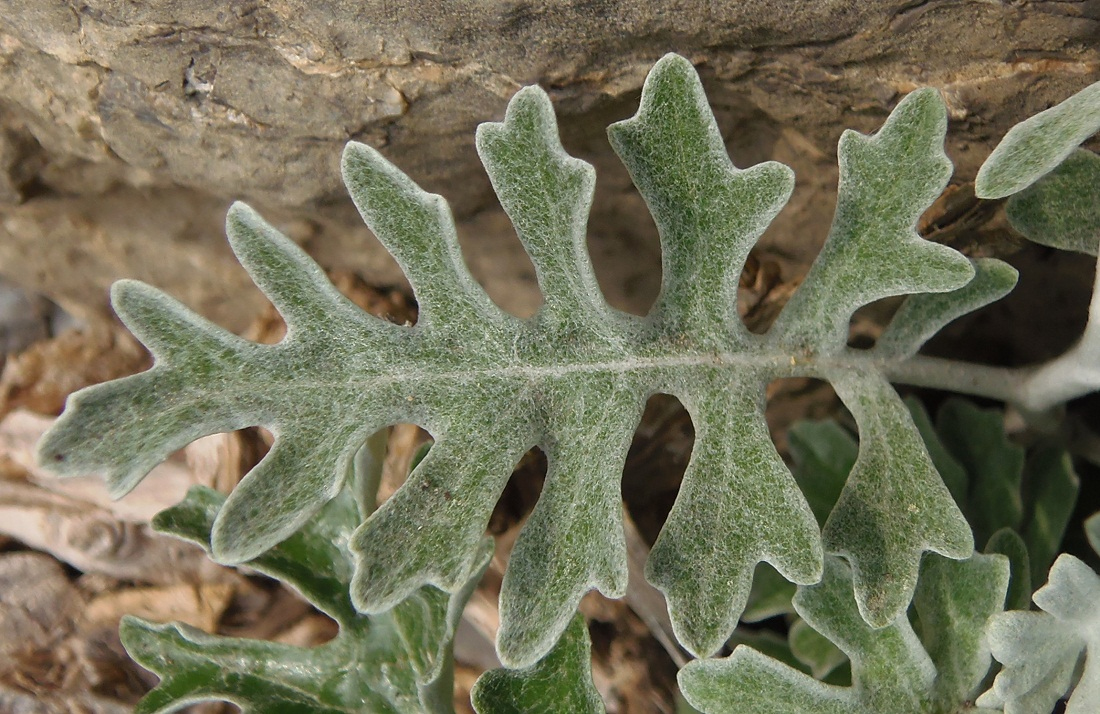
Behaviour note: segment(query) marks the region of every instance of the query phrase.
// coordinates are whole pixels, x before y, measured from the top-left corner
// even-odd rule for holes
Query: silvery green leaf
[[[927,640],[921,641],[904,613],[885,628],[872,628],[862,619],[852,595],[851,571],[841,558],[827,557],[824,579],[819,584],[800,587],[794,605],[807,624],[837,645],[852,661],[852,685],[848,687],[825,684],[750,647],[740,644],[727,659],[694,661],[682,670],[678,680],[687,702],[705,714],[882,714],[951,714],[963,710],[991,663],[980,638],[987,617],[1001,608],[1008,579],[1007,562],[999,556],[973,555],[970,559],[958,562],[929,555],[917,600]],[[930,632],[944,625],[945,630]]]
[[[724,659],[695,660],[682,669],[678,676],[681,691],[689,704],[704,714],[773,714],[778,711],[787,714],[844,714],[861,713],[849,689],[823,684],[810,676],[743,644],[737,647],[730,656]]]
[[[1003,666],[991,689],[978,700],[981,705],[1002,706],[1007,714],[1047,714],[1058,700],[1068,695],[1066,714],[1089,714],[1100,710],[1100,669],[1096,655],[1100,651],[1100,578],[1083,561],[1064,553],[1054,562],[1046,585],[1032,597],[1042,612],[1008,612],[994,615],[988,629],[988,640],[994,656]]]
[[[375,712],[389,714],[453,714],[451,662],[452,642],[463,608],[491,557],[493,544],[486,538],[478,555],[476,568],[458,592],[452,596],[428,585],[383,615],[367,616],[355,613],[348,594],[352,566],[343,545],[357,520],[353,496],[345,493],[331,503],[308,525],[248,565],[296,588],[305,598],[335,619],[341,628],[335,639],[314,648],[211,635],[181,623],[156,624],[129,617],[123,619],[119,633],[128,652],[137,662],[159,676],[162,680],[135,708],[139,714],[171,712],[200,701],[225,701],[235,703],[244,712],[296,712],[314,714]],[[225,497],[207,488],[195,487],[182,503],[159,514],[153,523],[157,529],[198,543],[209,550],[211,529]]]
[[[362,523],[348,541],[354,559],[350,600],[359,613],[382,614],[427,585],[457,593],[472,572],[489,516],[517,460],[532,447],[541,447],[549,463],[545,488],[515,547],[503,582],[498,652],[509,667],[529,666],[550,651],[588,589],[619,597],[627,581],[619,479],[631,436],[650,393],[675,394],[690,412],[697,438],[683,485],[646,568],[649,579],[666,594],[676,637],[696,655],[711,655],[727,640],[744,608],[755,566],[764,561],[793,583],[814,583],[822,573],[822,536],[812,510],[773,445],[764,418],[765,386],[777,377],[804,376],[833,380],[857,419],[862,438],[857,464],[825,531],[831,547],[852,557],[862,612],[880,625],[905,609],[924,550],[964,557],[970,552],[968,529],[920,444],[902,404],[885,379],[898,362],[845,346],[851,312],[880,296],[963,290],[976,272],[964,255],[920,239],[914,224],[946,182],[951,167],[942,149],[947,114],[937,92],[922,89],[905,98],[874,137],[846,133],[840,144],[841,182],[837,214],[821,257],[769,335],[752,334],[737,316],[736,285],[747,255],[794,188],[791,170],[772,161],[741,170],[732,165],[696,73],[688,61],[670,54],[657,63],[647,80],[637,115],[608,129],[611,140],[650,208],[662,238],[663,288],[650,316],[621,314],[604,301],[589,265],[585,228],[594,182],[591,166],[564,153],[548,96],[535,87],[515,95],[502,122],[481,126],[477,144],[491,181],[533,262],[546,301],[538,313],[525,321],[500,310],[471,276],[462,258],[449,210],[441,197],[425,192],[371,147],[349,143],[343,158],[343,178],[365,222],[406,273],[421,310],[415,326],[398,326],[365,314],[338,293],[307,255],[247,207],[235,205],[226,221],[230,243],[246,269],[287,320],[288,336],[278,345],[256,345],[219,329],[148,286],[124,281],[113,292],[117,312],[155,354],[151,371],[79,392],[40,446],[40,459],[64,475],[103,472],[115,496],[127,491],[168,454],[205,434],[259,425],[276,434],[273,450],[242,481],[213,519],[211,553],[225,564],[252,560],[310,523],[341,490],[367,437],[394,422],[414,422],[431,432],[435,443],[401,488]]]
[[[637,115],[607,128],[611,145],[627,167],[654,218],[662,240],[663,272],[661,292],[651,313],[669,340],[688,335],[703,348],[729,349],[730,344],[749,345],[755,342],[736,312],[736,286],[750,250],[775,215],[784,207],[794,187],[793,171],[781,164],[769,161],[742,171],[733,166],[697,75],[685,59],[670,54],[658,62],[647,78]]]
[[[1071,154],[1055,169],[1035,183],[1009,199],[1006,208],[1006,214],[1012,226],[1030,240],[1039,244],[1096,256],[1100,250],[1100,156],[1086,150],[1078,150]]]
[[[1009,131],[982,166],[976,178],[975,191],[978,198],[1001,198],[1021,191],[1053,170],[1083,142],[1100,129],[1100,81],[1087,87],[1063,102],[1018,124]]]
[[[486,672],[476,682],[471,692],[472,703],[478,714],[556,714],[563,711],[572,714],[605,714],[605,707],[592,681],[589,635],[583,617],[577,614],[573,618],[559,641],[546,657],[530,667],[519,670],[497,669]]]
[[[844,427],[832,420],[813,421],[803,420],[793,424],[788,431],[788,446],[793,462],[792,473],[820,525],[824,525],[837,500],[857,457],[858,447],[857,441]],[[797,587],[768,564],[762,563],[756,568],[747,604],[740,620],[751,623],[794,612],[792,602]]]

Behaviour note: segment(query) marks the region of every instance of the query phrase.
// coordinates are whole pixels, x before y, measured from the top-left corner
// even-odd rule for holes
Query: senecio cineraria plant
[[[259,425],[275,433],[274,447],[228,497],[201,488],[155,519],[156,528],[203,544],[215,561],[252,567],[289,583],[341,626],[335,640],[313,649],[211,636],[183,625],[124,620],[121,637],[134,659],[163,678],[137,711],[168,712],[200,699],[227,699],[249,712],[451,712],[451,640],[463,606],[487,561],[486,523],[514,465],[524,452],[538,445],[550,464],[543,493],[515,545],[502,586],[498,653],[506,668],[485,673],[472,694],[478,712],[599,712],[604,709],[591,683],[587,631],[575,608],[587,590],[621,598],[628,578],[619,481],[629,442],[649,395],[674,394],[689,411],[697,437],[677,500],[650,555],[645,576],[666,596],[676,638],[696,658],[679,675],[683,696],[702,712],[877,712],[942,714],[973,709],[1045,713],[1068,692],[1070,713],[1100,711],[1100,674],[1090,649],[1100,644],[1100,578],[1073,556],[1058,556],[1029,613],[1030,580],[1009,564],[1052,560],[1059,538],[1030,537],[1022,512],[1003,525],[983,507],[967,522],[967,499],[1019,502],[1019,471],[999,467],[968,481],[950,478],[923,418],[904,403],[890,383],[931,386],[1000,399],[1033,416],[1100,387],[1100,307],[1095,307],[1081,343],[1049,364],[1021,371],[958,363],[916,354],[943,325],[1008,293],[1016,271],[996,259],[973,259],[919,237],[915,223],[946,186],[952,165],[943,151],[946,109],[935,89],[908,94],[873,137],[846,131],[839,144],[840,180],[836,216],[823,249],[802,284],[766,334],[752,334],[738,317],[736,286],[750,249],[792,193],[793,172],[773,161],[742,170],[732,165],[692,64],[671,54],[652,68],[636,116],[611,126],[608,135],[657,221],[663,249],[663,290],[645,318],[616,311],[601,296],[584,242],[595,171],[562,149],[548,95],[532,86],[515,94],[503,122],[481,125],[476,145],[493,185],[535,267],[546,302],[529,320],[497,308],[466,270],[445,200],[425,192],[370,147],[351,142],[343,154],[343,177],[363,219],[407,274],[421,309],[415,326],[399,326],[367,315],[341,296],[304,252],[241,203],[230,209],[226,233],[239,260],[287,321],[287,336],[278,345],[255,345],[209,323],[150,286],[123,280],[111,291],[116,312],[156,357],[150,371],[78,392],[40,446],[40,459],[61,475],[104,473],[112,495],[121,497],[172,452],[203,435]],[[1074,149],[1100,127],[1100,84],[1012,129],[976,180],[979,196],[1012,198],[1008,214],[1027,236],[1096,254],[1100,237],[1100,157]],[[812,495],[813,478],[795,479],[771,442],[764,418],[765,385],[794,375],[828,380],[851,413],[860,432],[826,502]],[[784,584],[799,646],[846,663],[847,683],[817,679],[747,643],[716,659],[764,579]],[[374,433],[397,421],[419,424],[435,442],[398,492],[377,507]],[[849,319],[860,306],[898,294],[909,296],[872,349],[847,345]],[[990,686],[991,653],[1003,666]],[[991,545],[975,554],[975,532]]]

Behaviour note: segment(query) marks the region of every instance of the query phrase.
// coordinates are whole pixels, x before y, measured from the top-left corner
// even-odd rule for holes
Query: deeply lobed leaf
[[[278,345],[256,345],[223,332],[150,287],[122,282],[113,293],[117,311],[157,358],[149,372],[79,392],[40,447],[40,457],[64,475],[104,471],[114,494],[120,496],[169,453],[204,434],[261,424],[277,435],[273,449],[228,498],[211,525],[212,556],[228,564],[254,559],[307,524],[341,489],[363,439],[390,423],[413,422],[433,433],[434,446],[401,488],[349,538],[355,564],[350,599],[357,612],[383,613],[426,585],[458,592],[474,567],[487,520],[515,462],[532,446],[542,448],[549,462],[545,489],[515,548],[502,586],[500,656],[507,666],[528,666],[552,649],[587,589],[621,596],[627,577],[618,480],[633,430],[650,393],[671,392],[687,407],[696,429],[696,444],[677,500],[651,554],[646,574],[666,595],[675,632],[689,651],[706,656],[722,646],[746,603],[755,566],[766,561],[791,582],[817,582],[826,548],[852,560],[859,611],[872,624],[887,625],[905,612],[925,550],[963,559],[973,550],[969,529],[885,375],[941,324],[1005,291],[1012,276],[997,263],[972,263],[951,249],[920,240],[915,221],[945,185],[951,167],[942,149],[947,114],[937,93],[926,89],[909,94],[872,138],[846,132],[840,146],[841,180],[837,216],[818,262],[768,335],[752,335],[737,317],[736,282],[748,252],[790,195],[792,172],[773,161],[740,171],[730,161],[698,78],[688,61],[671,55],[658,62],[647,80],[638,114],[609,128],[610,138],[654,215],[662,240],[665,282],[653,312],[643,319],[616,311],[599,294],[586,251],[584,229],[594,186],[591,167],[563,152],[548,97],[535,87],[516,94],[502,123],[482,126],[477,145],[491,179],[535,266],[546,301],[536,316],[523,321],[499,309],[470,277],[444,199],[424,192],[372,148],[350,143],[342,161],[344,180],[365,221],[406,272],[421,307],[416,326],[397,326],[364,314],[339,294],[305,253],[243,205],[231,209],[226,226],[235,254],[287,320],[288,336]],[[822,534],[809,505],[770,441],[763,415],[765,385],[794,374],[831,380],[856,418],[861,436],[856,463]],[[909,293],[956,295],[936,303],[916,297],[889,349],[858,351],[845,346],[848,320],[857,307],[882,297]]]
[[[943,192],[951,173],[951,163],[942,150],[947,118],[944,105],[936,90],[925,89],[912,92],[896,107],[880,131],[870,138],[849,130],[843,134],[838,149],[840,172],[837,208],[827,241],[803,282],[770,330],[770,337],[791,349],[812,353],[842,351],[847,343],[849,319],[857,308],[881,298],[912,293],[938,293],[958,290],[970,282],[976,273],[968,260],[956,251],[921,239],[915,228],[919,215]]]
[[[940,407],[935,425],[919,401],[907,397],[906,404],[928,453],[960,507],[969,514],[978,542],[985,542],[985,552],[1005,555],[1011,566],[1006,608],[1025,610],[1038,583],[1032,583],[1032,563],[1040,573],[1053,561],[1076,501],[1078,480],[1065,450],[1040,445],[1028,453],[1006,438],[1003,416],[999,410],[981,409],[961,399],[949,399]],[[796,422],[788,432],[794,475],[820,522],[826,522],[857,459],[858,444],[854,436],[834,420]],[[808,666],[816,678],[843,683],[827,673],[835,669],[843,653],[799,618],[793,607],[794,586],[763,564],[758,569],[743,620],[753,622],[778,615],[788,615],[790,642],[786,656]],[[940,559],[925,558],[917,591],[917,613],[923,612],[924,635],[951,639],[952,628],[943,623],[939,630],[928,629],[943,617],[920,600],[940,571]],[[960,665],[953,664],[950,671],[958,673]],[[928,647],[936,645],[922,635]],[[779,659],[773,649],[768,654]]]

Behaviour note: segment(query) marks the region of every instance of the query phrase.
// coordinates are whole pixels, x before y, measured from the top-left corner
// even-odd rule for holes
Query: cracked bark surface
[[[106,287],[121,276],[151,281],[224,325],[241,330],[262,301],[230,256],[220,229],[225,209],[234,198],[248,200],[328,266],[351,270],[374,284],[401,284],[400,273],[363,228],[338,180],[341,146],[351,138],[376,146],[423,186],[451,200],[472,268],[499,302],[527,314],[540,302],[532,270],[494,199],[473,147],[475,124],[501,117],[508,98],[523,84],[541,83],[555,100],[567,150],[595,164],[600,178],[589,232],[596,268],[614,304],[641,312],[656,293],[660,278],[655,229],[604,136],[604,126],[633,112],[646,71],[664,52],[679,51],[699,66],[735,163],[743,167],[772,157],[793,166],[800,187],[762,245],[796,274],[812,259],[830,221],[835,180],[834,151],[841,129],[874,130],[901,96],[919,86],[939,87],[950,107],[949,151],[956,164],[956,180],[964,184],[1007,128],[1100,77],[1100,2],[1016,2],[925,0],[745,0],[737,3],[598,0],[421,3],[281,0],[263,3],[198,0],[146,3],[106,0],[60,3],[0,0],[0,272],[89,319],[107,315]]]

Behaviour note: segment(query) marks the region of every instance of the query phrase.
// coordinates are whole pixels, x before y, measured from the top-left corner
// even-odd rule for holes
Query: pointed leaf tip
[[[338,429],[327,440],[315,434],[280,435],[267,455],[246,475],[229,496],[214,522],[211,538],[212,557],[221,564],[233,565],[254,559],[298,530],[340,492],[353,454],[359,443],[353,435],[341,435]]]
[[[1017,285],[1018,273],[1012,266],[1000,260],[989,258],[979,258],[972,261],[975,272],[974,278],[960,288],[949,292],[912,294],[906,299],[876,343],[875,352],[887,358],[909,357],[915,354],[925,342],[954,320],[998,300],[1008,294]]]

